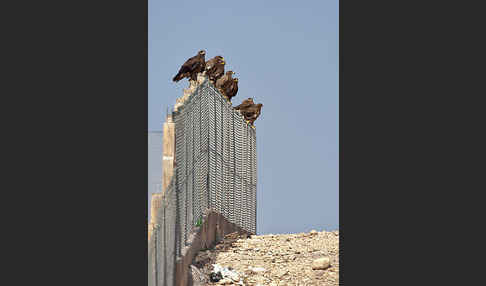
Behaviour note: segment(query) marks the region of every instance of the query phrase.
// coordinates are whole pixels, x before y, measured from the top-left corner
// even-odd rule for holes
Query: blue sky
[[[201,49],[206,50],[206,60],[221,54],[227,62],[225,69],[234,71],[239,79],[239,92],[232,100],[234,105],[251,96],[257,103],[264,103],[262,114],[255,123],[257,130],[258,174],[258,185],[257,234],[307,232],[313,229],[337,230],[339,225],[339,187],[338,183],[339,153],[339,138],[338,41],[338,1],[173,1],[149,0],[149,115],[148,122],[149,130],[161,130],[167,106],[171,108],[188,84],[186,79],[175,84],[171,80],[185,60],[194,55]]]

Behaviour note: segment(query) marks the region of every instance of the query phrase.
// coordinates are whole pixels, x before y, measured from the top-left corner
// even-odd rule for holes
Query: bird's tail
[[[177,82],[181,80],[182,78],[182,73],[180,72],[175,76],[174,76],[173,80],[172,78],[173,82]]]

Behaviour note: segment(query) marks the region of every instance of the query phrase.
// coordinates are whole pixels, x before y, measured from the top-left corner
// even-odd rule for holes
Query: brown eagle
[[[216,62],[211,64],[212,65],[208,68],[206,64],[206,75],[208,75],[209,79],[214,82],[216,80],[220,78],[224,73],[224,67],[225,63],[224,59],[220,59],[222,60],[216,60]]]
[[[215,85],[216,88],[222,90],[224,90],[224,88],[230,81],[228,80],[232,79],[232,75],[235,73],[232,71],[227,71],[223,76],[216,80]]]
[[[254,124],[254,122],[259,116],[261,112],[261,108],[263,107],[263,104],[255,104],[253,105],[241,110],[241,112],[246,120],[252,125]]]
[[[177,82],[184,78],[189,78],[193,80],[197,80],[197,74],[204,71],[205,65],[205,51],[201,49],[196,56],[192,57],[185,62],[181,67],[179,71],[176,76],[175,75],[172,81]]]
[[[224,58],[221,56],[215,56],[215,57],[211,59],[206,62],[205,67],[206,72],[210,69],[218,62],[224,61]]]
[[[253,105],[254,105],[253,98],[250,98],[243,100],[242,103],[235,107],[233,108],[236,110],[243,110]]]
[[[228,81],[229,83],[223,86],[224,95],[227,97],[228,101],[231,101],[231,98],[235,96],[237,94],[238,90],[238,78],[234,78],[232,81]]]

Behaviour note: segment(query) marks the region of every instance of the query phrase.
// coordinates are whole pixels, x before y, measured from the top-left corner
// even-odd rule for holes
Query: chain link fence
[[[256,145],[256,132],[246,122],[241,114],[233,109],[231,105],[214,87],[207,79],[201,83],[177,112],[172,112],[175,125],[175,172],[159,209],[149,245],[149,286],[174,286],[176,256],[180,257],[182,248],[187,244],[188,234],[197,223],[201,221],[203,213],[206,209],[211,209],[220,213],[229,221],[239,226],[250,233],[256,233],[256,186],[257,182]]]

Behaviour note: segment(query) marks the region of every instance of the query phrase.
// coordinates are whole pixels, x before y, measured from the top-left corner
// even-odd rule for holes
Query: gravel
[[[313,231],[311,233],[254,235],[249,238],[240,236],[236,233],[227,235],[224,240],[212,249],[199,252],[193,263],[207,278],[213,269],[213,264],[217,264],[234,270],[242,277],[244,285],[317,285],[315,286],[339,285],[339,231],[324,232]],[[319,269],[312,269],[316,262],[329,260],[329,266],[324,269],[320,267],[314,267]],[[204,285],[221,285],[216,282],[208,282]],[[234,283],[225,285],[242,285]]]

